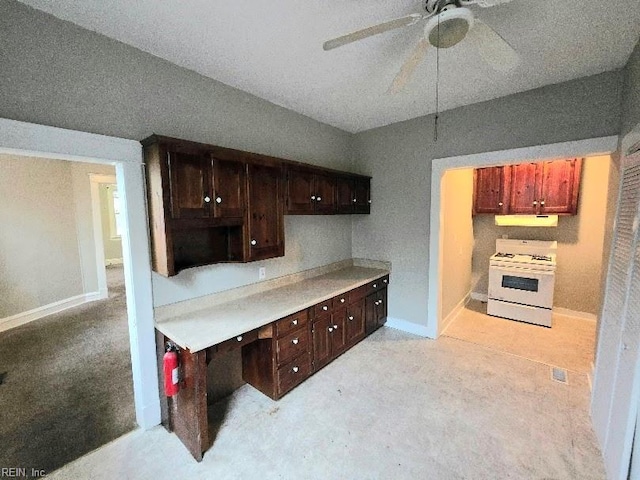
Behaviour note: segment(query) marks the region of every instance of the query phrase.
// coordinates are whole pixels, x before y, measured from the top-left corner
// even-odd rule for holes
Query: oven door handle
[[[490,267],[501,273],[506,274],[514,275],[514,276],[526,274],[532,275],[551,276],[555,275],[555,271],[539,270],[529,268],[493,266],[495,267]]]

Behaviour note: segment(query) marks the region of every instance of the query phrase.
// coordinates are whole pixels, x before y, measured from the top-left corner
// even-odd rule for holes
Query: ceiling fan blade
[[[423,36],[409,57],[402,66],[399,72],[394,79],[388,91],[391,94],[395,94],[402,90],[408,82],[414,71],[423,59],[429,46],[428,42]]]
[[[506,72],[517,66],[520,62],[520,57],[516,51],[494,30],[486,24],[476,18],[472,29],[469,35],[472,39],[481,57],[494,69],[501,72]]]
[[[420,14],[412,14],[407,16],[396,19],[347,34],[325,42],[323,45],[323,50],[330,50],[359,40],[395,29],[413,25],[422,19],[424,16]]]

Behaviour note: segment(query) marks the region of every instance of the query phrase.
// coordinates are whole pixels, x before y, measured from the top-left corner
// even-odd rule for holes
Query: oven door
[[[489,269],[489,298],[509,302],[551,309],[553,305],[553,297],[555,273],[551,271],[543,271],[527,268],[499,266],[491,266]]]

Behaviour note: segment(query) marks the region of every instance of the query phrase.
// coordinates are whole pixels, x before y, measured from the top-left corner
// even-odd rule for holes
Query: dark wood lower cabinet
[[[312,374],[322,368],[382,325],[386,318],[386,286],[388,282],[388,275],[366,285],[355,289],[284,318],[262,328],[258,336],[258,341],[242,346],[243,372],[243,379],[272,399],[277,400]]]

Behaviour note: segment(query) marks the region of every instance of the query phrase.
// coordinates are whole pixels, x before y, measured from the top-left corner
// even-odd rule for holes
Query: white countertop
[[[346,292],[388,274],[390,270],[357,266],[350,266],[345,268],[258,293],[252,294],[222,303],[212,301],[212,305],[193,311],[186,308],[182,314],[176,304],[172,306],[173,315],[169,317],[156,318],[155,324],[157,329],[181,347],[196,352],[252,330]]]

